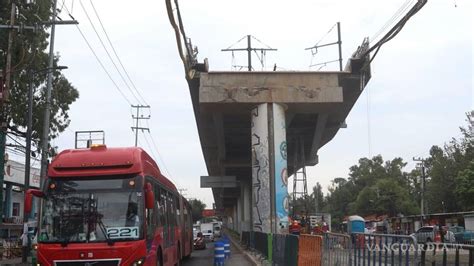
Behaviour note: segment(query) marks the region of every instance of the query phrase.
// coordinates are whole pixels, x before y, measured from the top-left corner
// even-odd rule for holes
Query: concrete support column
[[[238,219],[237,210],[237,205],[236,203],[233,207],[233,228],[231,228],[235,231],[237,231],[237,225],[239,221]]]
[[[4,204],[3,208],[4,212],[3,214],[5,218],[10,218],[12,215],[12,185],[8,183],[6,184],[5,193],[5,197]]]
[[[241,198],[243,199],[242,210],[243,208],[242,225],[242,230],[245,231],[249,231],[251,228],[251,210],[252,212],[251,205],[251,184],[248,182],[246,182],[242,184],[241,191],[242,189]]]
[[[241,220],[242,212],[242,207],[241,200],[240,196],[237,200],[236,211],[237,218],[236,219],[236,231],[240,233],[241,231],[241,224],[242,218]]]
[[[285,109],[283,105],[272,103],[265,103],[258,106],[252,110],[251,115],[252,161],[252,196],[253,216],[253,230],[269,233],[283,233],[287,231],[288,225],[288,198],[287,181],[288,179],[287,168]]]

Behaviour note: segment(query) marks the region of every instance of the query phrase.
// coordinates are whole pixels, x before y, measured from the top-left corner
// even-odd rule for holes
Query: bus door
[[[169,237],[169,219],[168,221],[169,215],[168,217],[169,209],[169,205],[168,192],[163,189],[161,189],[161,193],[160,193],[163,209],[162,213],[163,237],[164,248],[168,248],[169,246],[170,241]]]
[[[169,205],[168,206],[168,210],[167,215],[168,213],[169,235],[169,246],[173,245],[174,244],[175,236],[176,216],[175,214],[176,210],[175,203],[175,199],[172,193],[168,192],[168,201]]]

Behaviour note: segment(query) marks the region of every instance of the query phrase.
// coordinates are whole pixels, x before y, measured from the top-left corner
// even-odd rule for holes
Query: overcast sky
[[[401,33],[382,48],[372,64],[372,78],[346,120],[348,127],[340,130],[334,139],[319,151],[319,164],[308,169],[308,186],[312,187],[318,181],[326,188],[334,177],[347,177],[349,167],[357,163],[358,158],[382,154],[385,160],[400,156],[409,162],[407,171],[415,166],[410,160],[414,156],[427,156],[431,145],[442,145],[452,137],[459,136],[459,126],[464,125],[465,113],[473,108],[473,47],[472,43],[473,5],[471,0],[429,0],[428,4],[409,21]],[[275,62],[281,70],[308,70],[312,57],[310,52],[303,50],[319,41],[337,21],[341,21],[344,65],[349,57],[366,36],[373,37],[406,1],[404,0],[363,0],[253,1],[181,0],[180,7],[187,34],[199,49],[199,59],[208,58],[211,70],[231,70],[232,54],[220,52],[247,34],[253,35],[264,44],[279,50],[267,53],[266,62],[270,68]],[[201,150],[187,84],[184,77],[183,67],[177,52],[175,37],[166,15],[165,2],[156,0],[117,1],[101,0],[94,3],[107,32],[130,76],[151,108],[150,132],[164,161],[156,159],[165,174],[169,174],[178,187],[187,189],[186,196],[199,198],[209,206],[213,201],[210,189],[199,189],[199,176],[207,174]],[[55,47],[61,56],[61,64],[70,67],[64,73],[80,93],[80,98],[70,107],[71,125],[54,143],[60,150],[74,147],[74,130],[105,130],[107,146],[132,146],[134,142],[130,107],[101,68],[75,26],[58,26]],[[65,4],[79,22],[79,26],[117,84],[131,102],[136,103],[106,55],[78,1],[65,0]],[[313,63],[337,59],[337,48],[321,48]],[[95,16],[89,0],[82,0],[105,44],[106,39]],[[158,155],[148,134],[147,141],[140,132],[139,144],[156,157]],[[245,55],[235,54],[235,64],[246,65]],[[321,43],[335,41],[336,32],[332,30]],[[321,70],[337,70],[337,64],[330,64]],[[61,17],[68,19],[67,13],[63,11]],[[246,46],[244,41],[234,47]]]

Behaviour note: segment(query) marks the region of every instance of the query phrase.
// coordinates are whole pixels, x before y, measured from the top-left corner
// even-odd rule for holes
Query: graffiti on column
[[[252,110],[251,118],[252,148],[252,174],[253,204],[253,225],[254,231],[267,232],[271,232],[270,221],[270,185],[269,166],[268,129],[267,104],[263,104]]]
[[[278,225],[277,232],[282,233],[287,232],[288,224],[288,191],[287,186],[288,182],[287,161],[287,147],[286,136],[285,113],[284,107],[278,104],[273,104],[274,138],[275,162],[275,194],[276,224]]]

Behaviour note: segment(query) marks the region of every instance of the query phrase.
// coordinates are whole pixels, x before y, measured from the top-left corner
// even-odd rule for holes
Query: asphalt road
[[[182,265],[187,266],[202,266],[213,265],[214,259],[214,246],[212,242],[206,244],[206,250],[197,250],[193,251],[190,258],[184,261],[183,261]],[[225,261],[225,266],[250,266],[252,265],[241,252],[232,245],[231,246],[231,254],[230,258]]]

